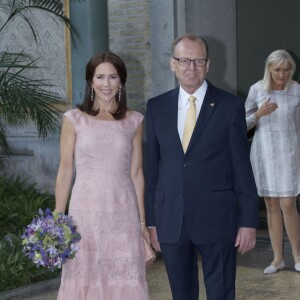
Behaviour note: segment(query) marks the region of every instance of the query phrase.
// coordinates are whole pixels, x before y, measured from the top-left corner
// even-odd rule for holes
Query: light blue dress
[[[256,126],[251,148],[251,161],[257,187],[259,196],[266,197],[280,197],[297,196],[300,192],[300,85],[294,81],[287,90],[265,92],[262,88],[262,80],[251,86],[245,105],[246,111],[246,118],[248,130]],[[269,97],[272,102],[278,103],[278,109],[269,115],[256,120],[254,113]]]

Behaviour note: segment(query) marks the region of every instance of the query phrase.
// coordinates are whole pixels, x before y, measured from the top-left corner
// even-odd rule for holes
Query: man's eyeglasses
[[[191,63],[193,61],[196,67],[202,67],[206,65],[207,63],[208,59],[195,59],[183,58],[179,58],[173,57],[173,59],[177,60],[179,65],[184,67],[188,67]]]

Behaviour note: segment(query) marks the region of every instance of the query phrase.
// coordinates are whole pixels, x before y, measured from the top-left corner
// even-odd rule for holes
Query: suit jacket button
[[[184,163],[183,167],[186,168],[188,167],[188,164],[186,163]]]

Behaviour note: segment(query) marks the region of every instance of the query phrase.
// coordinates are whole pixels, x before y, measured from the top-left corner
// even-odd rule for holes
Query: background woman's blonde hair
[[[266,61],[265,66],[264,76],[262,81],[263,83],[263,89],[268,92],[272,90],[272,79],[271,75],[270,70],[271,65],[275,65],[275,67],[279,66],[283,62],[287,61],[290,63],[291,69],[290,75],[288,80],[285,86],[285,90],[288,89],[292,81],[293,76],[296,70],[296,64],[294,60],[290,54],[285,50],[276,50],[269,55]]]

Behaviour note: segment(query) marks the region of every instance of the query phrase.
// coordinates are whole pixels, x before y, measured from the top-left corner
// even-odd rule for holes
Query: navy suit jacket
[[[240,99],[214,86],[208,82],[208,87],[200,113],[189,145],[185,154],[183,151],[177,125],[179,87],[149,100],[147,106],[147,162],[146,185],[146,217],[148,226],[156,226],[159,241],[165,243],[176,243],[180,236],[183,220],[192,241],[197,244],[229,243],[235,241],[238,227],[258,227],[258,197],[249,157],[244,104]]]

